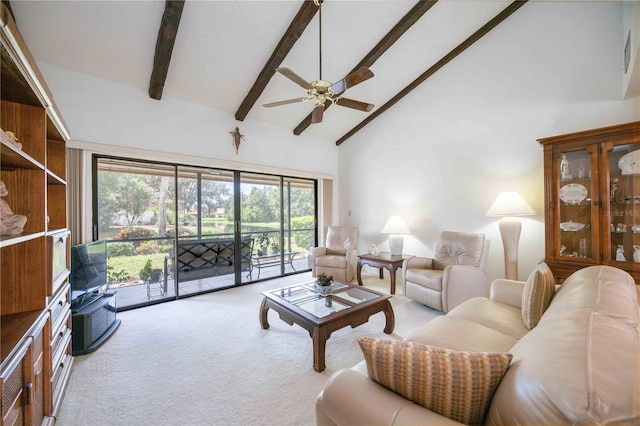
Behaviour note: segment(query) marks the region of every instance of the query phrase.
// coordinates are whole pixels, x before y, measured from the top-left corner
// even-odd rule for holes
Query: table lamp
[[[403,234],[409,234],[410,230],[404,221],[400,216],[391,216],[385,224],[380,232],[383,233],[389,234],[389,244],[391,255],[401,255],[403,248]]]
[[[501,192],[487,211],[486,216],[504,216],[499,222],[499,228],[503,242],[505,263],[505,278],[513,280],[518,280],[518,245],[521,229],[521,223],[520,219],[513,216],[534,215],[537,213],[518,192]]]

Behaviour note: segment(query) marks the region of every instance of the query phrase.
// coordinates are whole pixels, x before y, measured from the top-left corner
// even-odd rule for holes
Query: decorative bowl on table
[[[567,221],[569,222],[564,222],[560,223],[560,227],[562,229],[560,230],[573,232],[578,231],[584,229],[586,226],[586,224],[579,223],[571,221]]]

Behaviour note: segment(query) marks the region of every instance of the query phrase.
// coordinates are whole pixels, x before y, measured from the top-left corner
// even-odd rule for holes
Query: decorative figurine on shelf
[[[579,163],[578,174],[578,178],[580,179],[585,178],[585,173],[584,160],[580,160]]]
[[[18,140],[18,139],[14,133],[10,131],[7,131],[3,133],[6,134],[7,138],[2,137],[2,140],[12,145],[17,148],[17,149],[22,150],[22,145]]]
[[[573,178],[570,174],[569,169],[569,160],[565,157],[567,156],[563,154],[563,155],[560,162],[560,170],[561,180],[568,180]]]
[[[616,197],[616,193],[618,189],[617,184],[619,180],[618,178],[614,178],[611,180],[610,189],[610,204],[617,204]]]
[[[560,256],[565,256],[566,247],[565,245],[561,245],[560,248]]]
[[[634,262],[640,262],[640,246],[638,245],[633,245],[634,250],[633,257]]]
[[[617,246],[616,257],[616,261],[621,261],[625,262],[626,260],[625,256],[624,255],[624,250],[623,245],[619,245]]]
[[[17,235],[21,234],[27,221],[27,217],[22,215],[14,214],[8,204],[5,200],[0,199],[0,235]],[[8,191],[4,182],[0,180],[0,197],[8,196]]]

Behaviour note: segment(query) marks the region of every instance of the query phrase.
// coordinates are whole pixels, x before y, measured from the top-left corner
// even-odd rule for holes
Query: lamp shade
[[[501,192],[486,213],[486,216],[512,216],[533,215],[538,214],[518,192]]]
[[[409,234],[410,231],[407,225],[404,221],[400,216],[391,216],[385,224],[380,232],[388,234]]]

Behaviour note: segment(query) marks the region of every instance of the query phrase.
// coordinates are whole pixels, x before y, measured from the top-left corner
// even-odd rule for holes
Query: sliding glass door
[[[293,273],[309,270],[310,249],[316,243],[316,184],[314,180],[191,166],[156,163],[96,156],[94,162],[94,239],[106,239],[109,253],[108,262],[110,288],[118,288],[118,307],[127,308],[217,290]]]
[[[314,181],[250,173],[240,173],[241,196],[240,200],[241,234],[254,239],[254,254],[252,258],[252,278],[257,280],[275,277],[310,269],[309,261],[311,248],[315,245],[315,235],[316,187]]]
[[[165,274],[166,264],[174,245],[175,229],[175,167],[171,165],[107,158],[94,158],[93,200],[93,228],[94,240],[101,239],[107,240],[107,262],[108,282],[110,289],[118,289],[118,306],[136,305],[140,303],[175,298],[176,294]]]

